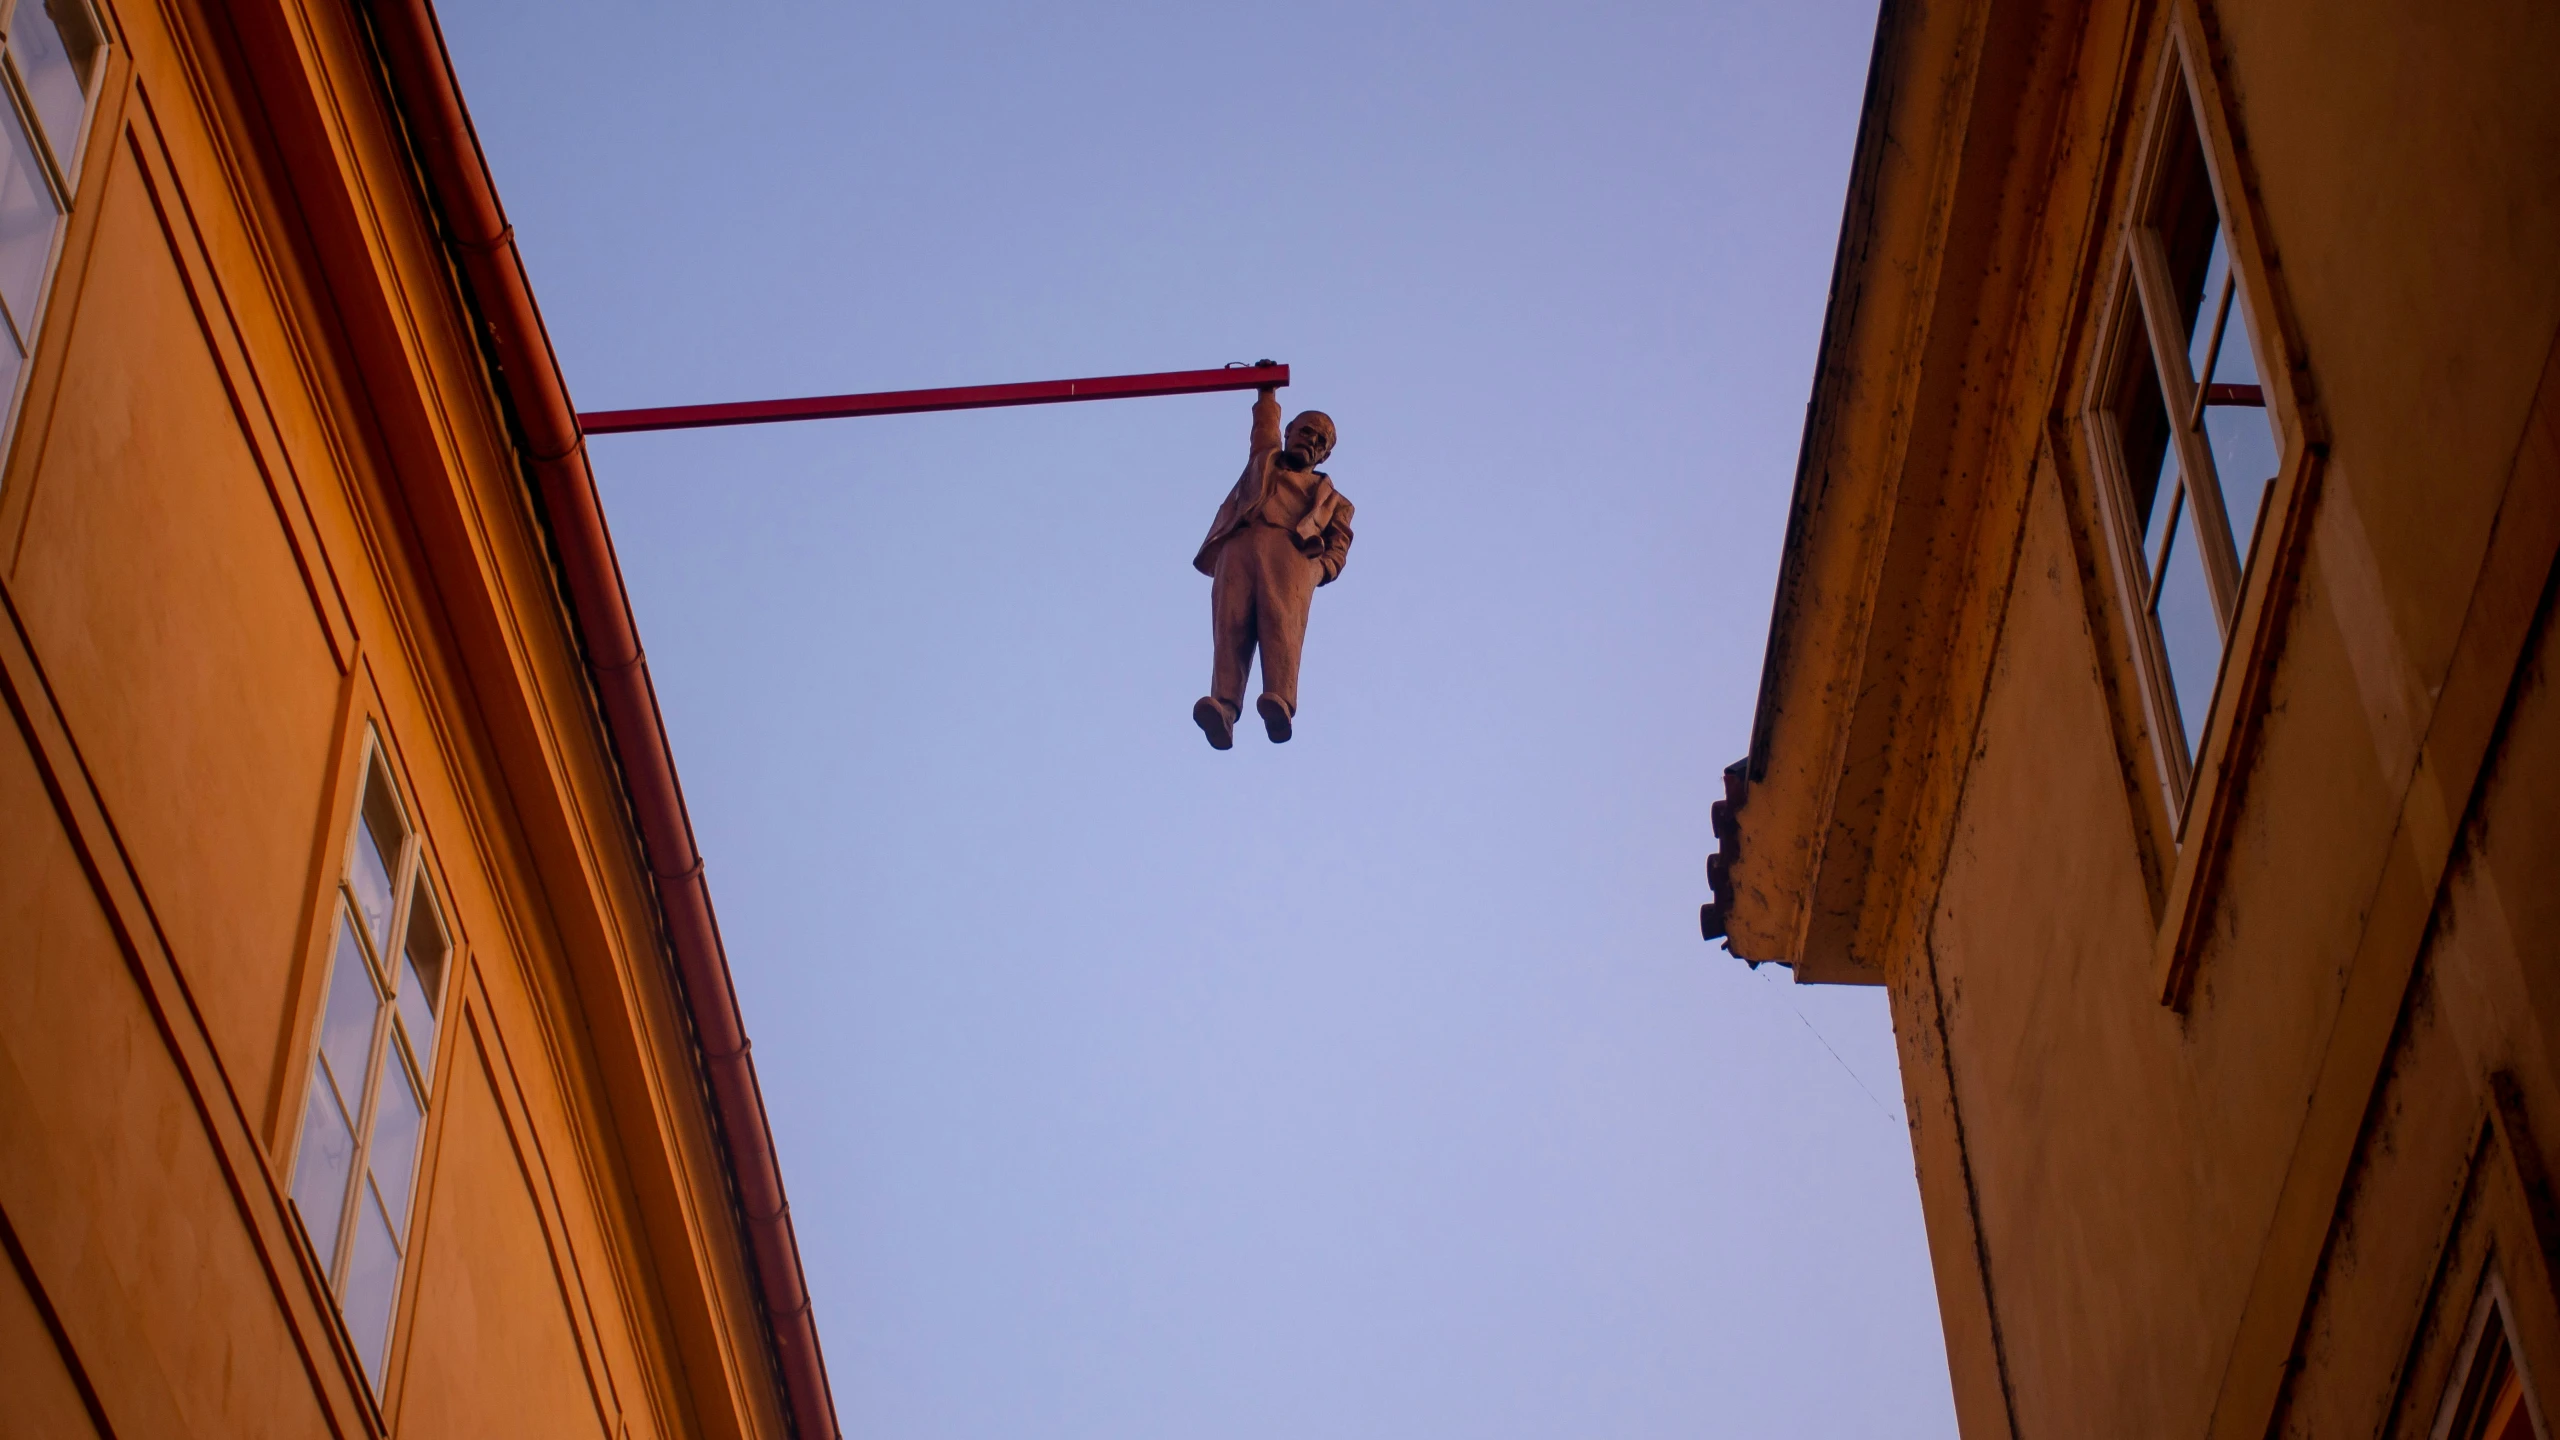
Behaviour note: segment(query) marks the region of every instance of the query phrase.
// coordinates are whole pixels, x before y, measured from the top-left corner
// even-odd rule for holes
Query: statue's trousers
[[[1254,522],[1233,533],[1221,545],[1215,564],[1211,602],[1215,651],[1211,694],[1233,719],[1243,713],[1244,684],[1257,646],[1261,655],[1263,692],[1277,696],[1293,716],[1296,710],[1299,660],[1313,593],[1321,578],[1321,562],[1299,553],[1292,532],[1267,524]]]

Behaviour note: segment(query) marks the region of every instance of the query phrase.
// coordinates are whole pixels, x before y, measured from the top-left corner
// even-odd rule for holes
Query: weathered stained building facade
[[[571,411],[424,0],[0,0],[0,817],[0,1434],[54,1437],[832,1437],[834,1420],[775,1160],[689,828]]]
[[[2560,638],[2552,624],[2560,468],[2560,11],[2542,3],[2228,0],[1888,0],[1883,7],[1749,753],[1726,777],[1705,927],[1743,958],[1789,964],[1798,980],[1888,987],[1959,1415],[1967,1436],[2551,1436],[2560,1395],[2559,1216],[2550,1179],[2560,1116]]]

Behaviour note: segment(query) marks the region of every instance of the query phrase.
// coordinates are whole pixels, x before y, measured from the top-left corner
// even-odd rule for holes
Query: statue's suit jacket
[[[1255,402],[1248,462],[1220,508],[1194,561],[1195,570],[1214,576],[1217,551],[1226,539],[1252,522],[1262,509],[1281,448],[1280,409],[1277,399],[1266,395]],[[1325,472],[1313,471],[1305,511],[1290,527],[1299,551],[1322,565],[1320,584],[1330,583],[1342,570],[1352,538],[1353,505],[1335,489]]]

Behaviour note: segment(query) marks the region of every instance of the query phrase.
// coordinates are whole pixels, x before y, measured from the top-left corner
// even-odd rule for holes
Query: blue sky
[[[1331,411],[1342,437],[1329,469],[1360,510],[1347,573],[1315,601],[1296,740],[1212,753],[1188,718],[1208,679],[1207,584],[1187,563],[1243,455],[1249,396],[1211,396],[602,439],[591,448],[682,770],[762,1072],[846,1432],[870,1440],[1947,1436],[1954,1425],[1883,995],[1756,975],[1695,934],[1718,770],[1743,751],[1874,18],[1870,5],[671,5],[447,0],[446,33],[576,401],[603,408],[1189,368],[1273,356],[1296,368],[1284,404]]]

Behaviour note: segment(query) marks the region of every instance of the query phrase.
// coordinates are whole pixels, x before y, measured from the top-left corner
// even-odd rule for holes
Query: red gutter
[[[577,630],[653,876],[723,1137],[776,1354],[787,1412],[798,1440],[837,1440],[840,1435],[773,1142],[697,849],[626,593],[565,386],[456,83],[430,0],[369,0],[368,7],[399,106],[461,271],[494,346],[498,378],[520,427],[530,472],[548,516]]]
[[[590,435],[711,427],[797,420],[896,414],[1280,387],[1289,385],[1289,366],[1267,363],[1216,369],[1008,384],[593,412],[577,416],[581,430]]]

